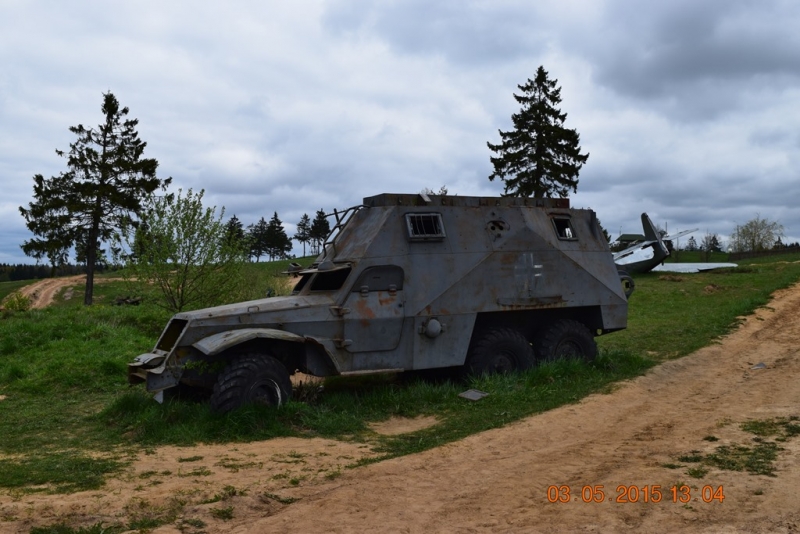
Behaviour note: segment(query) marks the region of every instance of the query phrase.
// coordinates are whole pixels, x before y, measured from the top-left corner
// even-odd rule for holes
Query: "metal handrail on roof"
[[[322,245],[322,262],[328,257],[328,245],[330,245],[332,250],[332,256],[336,257],[336,239],[342,230],[349,222],[355,213],[362,208],[366,208],[370,207],[363,204],[353,206],[341,211],[334,209],[333,213],[324,215],[327,217],[334,216],[336,222]]]

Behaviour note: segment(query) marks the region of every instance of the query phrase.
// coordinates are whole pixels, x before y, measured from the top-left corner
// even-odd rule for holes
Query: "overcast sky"
[[[795,1],[681,0],[643,2],[638,0],[343,1],[241,1],[217,2],[0,0],[0,263],[34,262],[22,254],[19,244],[31,237],[17,208],[32,201],[34,174],[52,176],[66,170],[65,161],[54,153],[75,140],[68,127],[100,125],[103,92],[111,91],[139,122],[139,135],[148,145],[144,156],[158,159],[160,177],[173,177],[174,187],[205,189],[207,202],[250,224],[277,211],[290,236],[302,214],[359,204],[363,197],[386,192],[417,192],[446,185],[452,195],[500,195],[503,183],[487,181],[492,171],[486,141],[499,142],[498,129],[511,130],[511,114],[520,110],[512,95],[542,65],[561,87],[567,127],[578,130],[583,151],[590,153],[571,205],[593,208],[610,234],[641,232],[639,216],[645,210],[657,224],[671,231],[698,227],[697,240],[708,230],[726,239],[734,227],[759,215],[783,223],[789,241],[800,241],[800,3]]]

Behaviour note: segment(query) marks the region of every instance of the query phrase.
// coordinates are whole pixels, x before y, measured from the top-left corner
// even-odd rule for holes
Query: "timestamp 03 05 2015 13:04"
[[[662,487],[661,485],[618,485],[613,493],[606,494],[605,485],[582,485],[579,492],[574,491],[570,485],[549,485],[547,489],[547,501],[551,503],[565,503],[570,502],[599,503],[604,502],[621,503],[655,503],[666,502],[687,504],[692,501],[701,500],[705,503],[723,503],[724,497],[723,485],[717,486],[707,485],[694,489],[686,485],[675,485]]]

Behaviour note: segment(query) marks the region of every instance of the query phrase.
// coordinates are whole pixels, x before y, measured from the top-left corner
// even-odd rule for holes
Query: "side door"
[[[344,316],[344,338],[350,342],[344,348],[351,353],[393,350],[398,346],[402,331],[405,313],[403,292],[404,272],[401,267],[394,265],[380,265],[366,268],[359,276],[341,307],[349,310]]]

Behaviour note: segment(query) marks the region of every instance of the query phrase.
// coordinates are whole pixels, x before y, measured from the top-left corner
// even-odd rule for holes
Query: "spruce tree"
[[[293,238],[303,245],[303,255],[305,258],[306,252],[306,245],[311,239],[310,235],[311,231],[311,221],[309,216],[305,213],[304,213],[301,218],[297,225],[296,232]]]
[[[321,247],[331,230],[329,222],[325,215],[324,210],[320,209],[316,213],[315,219],[313,220],[311,228],[310,237],[312,244],[313,253],[318,254],[321,252]]]
[[[266,251],[269,256],[271,261],[277,259],[283,259],[287,257],[287,253],[291,251],[292,245],[290,240],[283,227],[283,223],[279,218],[277,212],[276,211],[267,226],[266,241]]]
[[[256,223],[248,226],[248,231],[247,238],[249,246],[249,257],[256,257],[256,262],[260,262],[260,257],[266,253],[268,245],[267,240],[268,225],[263,217]]]
[[[522,107],[520,112],[512,115],[514,129],[509,132],[499,131],[502,142],[498,144],[487,143],[489,149],[498,155],[489,158],[495,170],[489,177],[490,182],[499,177],[504,183],[505,195],[525,197],[567,197],[570,191],[577,192],[578,173],[590,154],[580,154],[579,135],[574,129],[565,129],[564,124],[567,114],[560,111],[557,106],[561,103],[560,88],[555,80],[549,80],[547,71],[540,65],[534,80],[528,79],[526,85],[518,85],[522,95],[512,95]]]
[[[230,242],[245,242],[245,234],[243,225],[236,215],[234,214],[225,225],[225,229],[226,239]]]
[[[27,255],[40,259],[46,255],[53,265],[65,261],[66,253],[72,247],[79,245],[81,259],[85,259],[87,276],[84,304],[92,304],[94,273],[102,241],[108,241],[131,216],[140,212],[143,200],[157,189],[167,187],[171,179],[160,180],[156,175],[158,160],[142,157],[147,143],[140,140],[136,129],[138,119],[124,119],[129,112],[127,107],[121,108],[115,96],[109,92],[103,95],[102,111],[106,120],[95,129],[79,125],[68,128],[78,137],[67,153],[56,149],[57,155],[67,158],[67,171],[46,180],[41,174],[34,175],[34,200],[27,208],[19,207],[28,227],[36,237],[26,241],[20,246]]]

